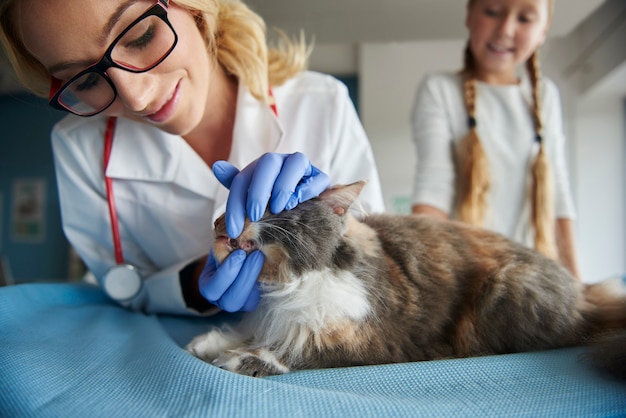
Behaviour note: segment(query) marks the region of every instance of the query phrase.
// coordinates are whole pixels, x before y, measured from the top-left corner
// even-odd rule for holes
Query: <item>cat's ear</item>
[[[330,206],[335,214],[340,215],[344,215],[360,194],[367,181],[359,181],[348,185],[338,185],[332,186],[320,194],[319,198]]]

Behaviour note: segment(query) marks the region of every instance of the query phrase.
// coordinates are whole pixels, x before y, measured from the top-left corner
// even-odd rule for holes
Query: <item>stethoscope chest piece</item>
[[[125,264],[118,264],[109,270],[104,277],[103,286],[106,293],[115,300],[120,301],[130,300],[136,296],[140,291],[142,286],[142,282],[138,271],[132,266]]]

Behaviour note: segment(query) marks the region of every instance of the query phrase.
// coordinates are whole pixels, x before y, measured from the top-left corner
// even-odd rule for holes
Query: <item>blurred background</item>
[[[348,85],[376,155],[388,210],[408,214],[415,160],[415,152],[410,131],[410,113],[416,86],[427,72],[460,70],[466,40],[464,0],[246,0],[247,4],[265,18],[269,28],[277,27],[296,37],[302,32],[316,44],[308,68],[335,75]],[[626,272],[626,83],[626,0],[556,0],[556,10],[549,38],[542,50],[542,71],[560,87],[568,147],[568,159],[578,216],[576,230],[581,271],[585,281],[591,282]],[[62,233],[49,136],[51,126],[64,115],[48,107],[45,101],[34,97],[21,89],[4,57],[0,57],[0,189],[0,282],[52,281],[74,279],[81,275],[80,262],[76,259]]]

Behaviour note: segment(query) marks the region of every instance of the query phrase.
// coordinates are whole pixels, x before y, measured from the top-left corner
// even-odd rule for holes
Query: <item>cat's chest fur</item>
[[[288,352],[292,355],[301,353],[309,348],[310,341],[318,341],[319,345],[328,344],[327,338],[333,338],[337,331],[355,327],[355,323],[366,320],[372,313],[371,305],[369,301],[369,292],[364,283],[351,272],[327,268],[319,271],[311,271],[294,278],[287,284],[266,288],[262,302],[258,309],[247,318],[247,323],[251,328],[256,342],[266,346],[276,347],[281,354]]]
[[[345,318],[356,320],[364,319],[370,312],[370,306],[367,298],[368,292],[362,281],[349,271],[326,269],[319,271],[314,271],[305,273],[291,282],[274,290],[269,289],[264,295],[264,302],[256,316],[262,317],[277,311],[283,315],[290,316],[293,321],[315,330],[322,329],[324,325]]]

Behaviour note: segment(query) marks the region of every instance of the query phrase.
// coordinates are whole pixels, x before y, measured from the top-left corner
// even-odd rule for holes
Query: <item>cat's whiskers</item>
[[[294,249],[299,252],[301,246],[306,247],[303,245],[301,245],[306,243],[304,239],[296,234],[281,226],[273,224],[272,221],[276,220],[280,220],[280,217],[275,219],[258,221],[257,225],[261,227],[261,228],[266,227],[280,232],[286,241],[289,242]],[[308,228],[314,231],[311,227],[301,222],[296,222],[299,224]],[[258,239],[261,246],[264,245],[259,236]],[[302,255],[300,252],[296,255]]]

